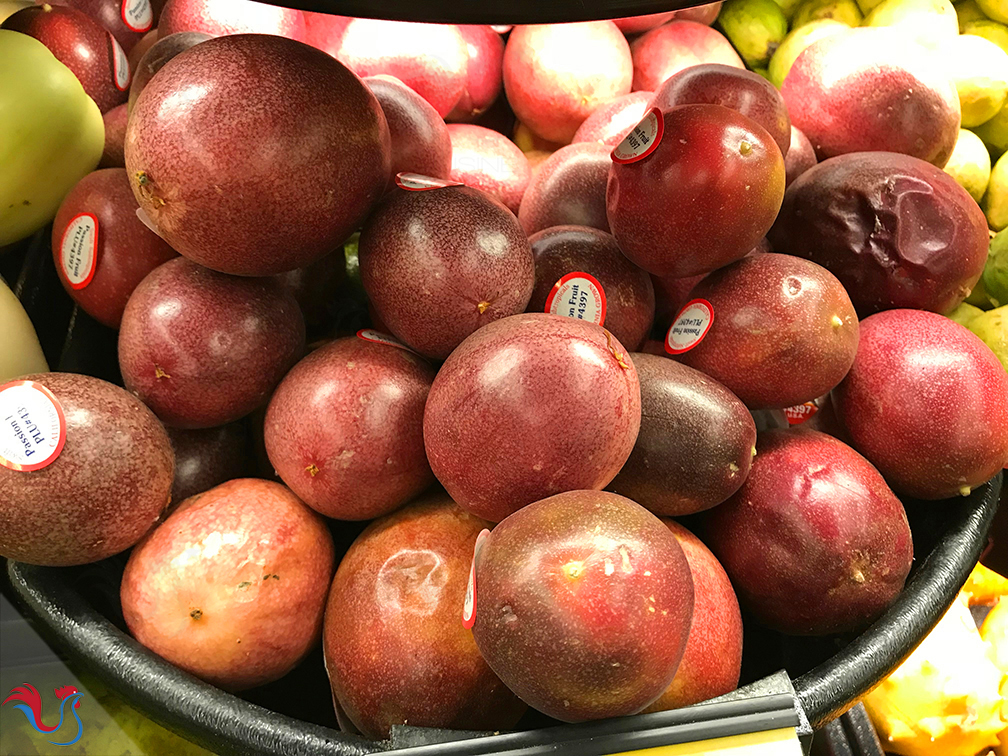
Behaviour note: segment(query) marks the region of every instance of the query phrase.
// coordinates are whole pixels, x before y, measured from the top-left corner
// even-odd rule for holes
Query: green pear
[[[961,129],[953,152],[944,168],[945,172],[950,175],[979,203],[986,191],[991,172],[991,163],[989,153],[980,138],[970,131]]]
[[[882,2],[882,0],[857,0],[857,3],[863,15],[867,16],[870,12]]]
[[[987,190],[981,202],[981,206],[987,218],[989,227],[996,232],[1008,227],[1008,153],[1001,156],[993,166]],[[1003,304],[1008,303],[1008,296],[1002,298],[996,287],[992,287],[991,282],[985,278],[985,285],[990,296],[997,302]],[[1005,271],[1008,274],[1008,260],[1006,260]],[[1008,285],[1007,279],[1004,285]]]
[[[1008,371],[1008,305],[982,313],[966,326],[989,347],[1002,364],[1006,371]]]
[[[863,20],[863,16],[855,0],[803,0],[797,8],[792,19],[793,28],[797,28],[815,20],[824,19],[832,19],[853,27],[860,26]]]
[[[988,257],[980,280],[987,294],[987,298],[994,307],[1002,307],[1008,304],[1008,234],[1001,232],[996,235],[990,244]]]
[[[984,314],[984,311],[977,307],[964,302],[945,315],[946,317],[966,327],[976,318]]]
[[[983,37],[993,42],[1008,53],[1008,26],[1001,23],[985,19],[968,21],[962,25],[962,33],[970,35]]]
[[[801,0],[774,0],[781,8],[787,21],[790,23],[796,9],[801,2]]]
[[[765,67],[776,50],[787,34],[788,22],[781,7],[773,0],[727,0],[722,7],[716,22],[750,69]]]
[[[966,24],[975,21],[980,21],[987,20],[986,16],[979,7],[975,0],[964,0],[955,4],[955,9],[960,33],[968,33],[965,29]]]
[[[974,286],[969,296],[965,299],[965,303],[972,305],[982,310],[989,310],[994,306],[987,293],[983,281],[982,276]]]
[[[922,44],[932,47],[947,38],[959,36],[959,27],[956,11],[950,0],[883,0],[865,19],[863,25],[875,27],[893,26],[898,28]]]
[[[963,35],[939,41],[934,53],[941,59],[958,92],[961,109],[961,125],[966,128],[979,126],[997,115],[1008,99],[1008,53],[989,40],[979,36]]]
[[[796,28],[787,35],[771,58],[768,67],[770,81],[779,88],[797,57],[809,46],[817,41],[833,34],[849,30],[845,24],[831,19],[822,19]]]
[[[987,147],[992,157],[996,159],[1008,149],[1008,104],[1006,104],[995,116],[976,128],[972,129],[981,139]]]
[[[979,7],[988,18],[1003,24],[1008,24],[1008,0],[976,0]]]

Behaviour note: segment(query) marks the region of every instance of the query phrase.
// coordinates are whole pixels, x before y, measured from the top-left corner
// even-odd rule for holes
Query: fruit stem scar
[[[162,207],[165,203],[163,199],[154,193],[154,183],[145,171],[141,170],[136,173],[136,179],[141,191],[142,195],[157,207]]]
[[[612,337],[609,331],[603,328],[607,341],[607,347],[613,355],[617,362],[623,369],[628,370],[630,369],[630,365],[625,362],[623,353],[617,351],[612,344]]]
[[[744,156],[750,154],[752,150],[752,144],[749,142],[744,140],[740,142],[739,152]]]
[[[477,308],[480,314],[483,314],[489,308],[491,303],[485,300],[477,303]]]
[[[155,364],[155,376],[157,379],[166,378],[170,378],[172,377],[159,366]]]
[[[311,477],[315,477],[320,471],[320,470],[313,462],[305,468]]]
[[[968,485],[963,485],[959,490],[960,495],[965,497],[970,495],[971,491],[971,487]]]
[[[838,329],[842,327],[844,323],[842,319],[837,315],[833,315],[831,321],[834,329]]]
[[[562,566],[562,569],[566,577],[570,579],[576,579],[580,577],[584,569],[584,563],[581,561],[572,561]]]
[[[190,613],[190,617],[195,620],[199,620],[202,616],[202,611],[198,608],[194,608]]]

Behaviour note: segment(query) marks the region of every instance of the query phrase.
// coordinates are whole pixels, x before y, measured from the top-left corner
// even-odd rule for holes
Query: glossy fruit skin
[[[522,198],[531,177],[531,169],[524,153],[504,135],[482,126],[467,124],[452,124],[447,127],[451,142],[451,179],[483,191],[506,206],[513,214],[517,215]]]
[[[16,471],[0,465],[0,555],[13,560],[50,566],[70,566],[98,561],[131,547],[152,527],[169,502],[175,461],[167,435],[158,420],[140,401],[119,387],[89,376],[65,373],[46,373],[22,376],[19,380],[32,380],[49,389],[61,404],[66,420],[66,440],[61,453],[47,466],[31,472]]]
[[[696,347],[676,356],[682,363],[699,370],[724,384],[751,409],[781,409],[816,399],[831,390],[843,379],[855,358],[858,342],[858,319],[851,301],[840,282],[821,266],[787,255],[771,253],[750,256],[711,274],[695,286],[689,298],[707,300],[715,311],[709,331]]]
[[[693,66],[678,72],[665,81],[655,93],[650,105],[666,110],[679,105],[692,104],[711,104],[724,106],[737,111],[750,118],[768,131],[779,148],[783,157],[787,156],[791,139],[791,126],[787,108],[777,89],[762,76],[747,70],[724,64],[711,63]]]
[[[266,35],[231,35],[202,42],[171,59],[136,99],[126,132],[126,162],[134,192],[140,204],[167,241],[184,256],[213,269],[239,275],[264,276],[303,266],[334,250],[358,227],[384,188],[389,169],[389,132],[379,102],[355,75],[325,53],[282,37]],[[250,58],[270,61],[253,73],[246,64]],[[221,112],[242,112],[248,117],[221,119]],[[178,91],[193,91],[193,98],[180,101]]]
[[[654,93],[649,91],[637,91],[625,95],[597,108],[580,126],[572,139],[572,143],[587,142],[598,142],[611,148],[616,146],[634,126],[638,124],[646,111]]]
[[[940,499],[959,495],[984,483],[1008,463],[1008,375],[990,349],[967,329],[937,314],[910,310],[889,310],[863,320],[861,343],[852,370],[832,395],[836,412],[856,446],[882,473],[896,492],[923,499]]]
[[[427,455],[435,475],[456,502],[475,515],[496,522],[532,502],[567,490],[604,488],[629,457],[640,426],[640,394],[637,375],[626,349],[605,330],[591,323],[544,313],[528,313],[497,321],[472,334],[445,362],[432,385],[424,415],[424,436]]]
[[[162,38],[175,33],[188,31],[205,33],[215,37],[240,34],[258,34],[277,35],[300,41],[305,41],[306,31],[304,16],[300,10],[247,0],[168,0],[163,9],[158,24],[159,33]]]
[[[960,107],[956,89],[945,72],[927,50],[889,28],[857,28],[829,36],[814,43],[798,57],[781,86],[781,93],[788,107],[793,123],[807,135],[820,159],[861,151],[883,151],[904,153],[943,167],[954,149],[960,125]]]
[[[322,519],[279,483],[246,478],[229,481],[186,501],[134,549],[124,571],[120,591],[123,613],[127,626],[139,642],[173,664],[221,688],[234,692],[274,681],[293,669],[319,641],[326,596],[335,564],[333,541]]]
[[[496,526],[483,545],[475,566],[476,609],[473,637],[490,666],[521,699],[550,716],[571,722],[632,714],[646,707],[668,687],[683,656],[694,604],[693,581],[682,548],[664,523],[628,498],[600,491],[571,491],[532,503]]]
[[[199,43],[209,40],[213,36],[202,32],[186,31],[160,37],[139,59],[134,71],[128,97],[128,106],[131,111],[140,93],[154,75],[170,60],[180,53]]]
[[[9,16],[0,27],[29,35],[41,41],[59,61],[68,67],[80,81],[85,91],[95,102],[103,114],[126,100],[131,74],[123,52],[121,78],[117,80],[116,47],[119,43],[99,23],[78,10],[65,6],[39,5],[25,8]]]
[[[748,476],[756,441],[756,427],[745,405],[724,386],[700,372],[663,356],[637,353],[632,355],[640,380],[642,417],[640,430],[633,452],[608,489],[632,499],[656,514],[666,516],[681,516],[709,509],[724,501],[736,492]]]
[[[105,135],[104,147],[98,168],[125,168],[124,143],[128,114],[126,104],[121,104],[106,112],[103,116]]]
[[[230,480],[246,477],[251,474],[250,444],[244,423],[233,423],[208,429],[186,430],[175,428],[166,428],[176,459],[174,480],[172,487],[172,504],[165,516],[186,499]]]
[[[817,164],[817,158],[813,147],[807,136],[796,127],[791,125],[790,147],[785,157],[786,186],[790,186],[800,175]]]
[[[357,336],[335,340],[311,353],[292,368],[274,392],[265,417],[265,445],[272,467],[304,502],[325,516],[343,520],[364,520],[388,514],[421,493],[435,481],[424,452],[423,429],[424,406],[436,371],[422,359],[406,349],[369,342]]]
[[[541,138],[561,144],[569,143],[580,125],[597,107],[631,91],[632,61],[629,47],[624,36],[611,21],[591,21],[577,23],[516,26],[508,38],[503,61],[503,79],[507,98],[519,120]]]
[[[884,309],[907,308],[948,312],[965,299],[981,275],[987,255],[989,237],[985,216],[966,191],[943,171],[919,159],[895,153],[854,153],[827,160],[807,170],[790,186],[769,237],[775,251],[805,257],[825,267],[841,279],[861,318]]]
[[[768,231],[780,207],[784,192],[784,161],[768,131],[740,113],[717,105],[684,105],[663,112],[664,136],[650,155],[633,163],[612,163],[605,196],[609,226],[621,249],[631,261],[653,274],[664,277],[682,278],[712,271],[746,255]]]
[[[777,430],[761,432],[750,475],[738,494],[705,515],[703,537],[730,577],[741,602],[764,625],[791,635],[821,635],[858,630],[880,615],[901,591],[913,559],[911,533],[903,507],[875,468],[851,448],[830,436],[810,430]]]
[[[568,145],[559,149],[539,165],[522,198],[517,217],[528,235],[558,225],[576,225],[593,227],[608,232],[609,222],[606,213],[606,189],[611,161],[611,148],[598,143],[588,142]]]
[[[431,358],[444,359],[472,332],[500,318],[524,311],[535,282],[531,250],[516,218],[501,204],[474,188],[454,186],[424,191],[394,190],[369,218],[361,234],[359,249],[361,280],[376,313],[396,337],[420,353]]]
[[[149,0],[57,0],[56,4],[69,6],[83,13],[97,22],[114,36],[128,55],[136,44],[154,25],[154,14]],[[124,20],[129,18],[129,24]]]
[[[448,115],[461,99],[467,83],[468,47],[457,26],[446,24],[430,24],[358,18],[352,18],[345,28],[334,56],[361,78],[382,74],[387,74],[396,77],[430,103],[442,118]]]
[[[466,85],[458,102],[451,112],[446,116],[446,120],[456,122],[471,122],[487,111],[500,95],[503,85],[503,74],[502,70],[505,45],[501,36],[488,25],[458,25],[458,29],[467,46],[468,56]]]
[[[535,263],[536,284],[527,308],[527,312],[544,312],[555,284],[565,275],[575,272],[586,272],[598,280],[606,298],[605,320],[602,324],[619,342],[632,349],[637,349],[648,333],[654,318],[654,292],[649,275],[626,259],[610,235],[601,230],[580,226],[555,226],[532,235],[529,239]]]
[[[395,176],[401,172],[408,172],[445,179],[450,176],[452,161],[452,145],[448,129],[434,107],[399,80],[387,75],[367,77],[364,82],[380,103],[390,132],[391,144],[391,162],[386,191],[391,191],[394,185]]]
[[[676,11],[665,12],[626,17],[612,19],[616,25],[624,34],[629,36],[651,30],[666,23],[675,17]]]
[[[743,626],[738,600],[728,577],[720,563],[698,537],[674,520],[662,518],[677,539],[686,557],[694,584],[694,610],[684,654],[674,679],[665,692],[642,712],[647,713],[683,707],[729,693],[737,688],[740,675],[743,649]]]
[[[221,425],[244,417],[265,401],[277,384],[304,351],[305,331],[302,314],[294,298],[271,279],[248,279],[217,273],[178,257],[154,269],[135,289],[124,311],[119,336],[119,362],[125,385],[156,413],[165,424],[182,428],[203,428]]]
[[[470,730],[507,730],[513,728],[527,707],[497,677],[482,658],[471,633],[460,621],[462,599],[466,590],[475,542],[480,530],[492,525],[465,512],[442,493],[429,496],[371,524],[355,541],[341,561],[329,595],[324,628],[325,662],[335,699],[351,721],[369,738],[387,738],[392,724]]]
[[[146,275],[163,263],[177,257],[177,253],[162,239],[148,229],[137,217],[135,200],[124,168],[110,168],[89,173],[68,193],[54,219],[51,246],[56,271],[65,290],[87,313],[108,327],[118,328],[129,297]],[[97,261],[92,281],[82,288],[73,289],[64,269],[62,258],[62,243],[71,220],[81,213],[92,213],[97,221]]]
[[[718,31],[705,24],[686,20],[676,20],[652,30],[635,39],[631,47],[633,62],[633,90],[657,91],[667,79],[676,73],[689,67],[705,63],[719,63],[743,69],[744,64],[727,39]]]

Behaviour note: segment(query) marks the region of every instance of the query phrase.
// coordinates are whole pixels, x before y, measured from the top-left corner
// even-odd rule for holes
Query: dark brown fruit
[[[150,0],[57,0],[53,4],[66,5],[76,9],[96,21],[114,36],[125,52],[129,54],[142,37],[154,27],[154,12]]]
[[[177,505],[186,499],[230,480],[248,476],[252,472],[251,451],[245,426],[240,422],[214,428],[190,430],[172,428],[166,429],[174,451],[176,463],[172,494],[173,505]]]
[[[325,332],[333,319],[340,303],[339,289],[346,277],[346,261],[343,249],[341,248],[304,267],[273,276],[281,286],[292,294],[297,301],[302,311],[308,331]]]
[[[124,144],[128,113],[126,104],[121,104],[106,112],[103,116],[105,131],[105,143],[103,153],[98,168],[109,168],[116,167],[125,168]]]
[[[590,226],[608,232],[609,224],[606,214],[606,187],[611,163],[610,148],[600,143],[589,142],[569,145],[558,150],[540,164],[528,185],[520,205],[518,217],[526,233],[530,235],[553,226],[564,225]]]
[[[785,157],[786,185],[789,186],[803,173],[817,164],[816,154],[808,138],[796,127],[792,125],[791,130],[790,148]]]

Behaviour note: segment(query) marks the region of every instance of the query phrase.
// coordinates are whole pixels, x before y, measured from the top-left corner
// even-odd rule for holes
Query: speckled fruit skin
[[[516,215],[531,176],[531,169],[524,153],[510,140],[500,133],[481,126],[468,124],[449,124],[448,129],[451,142],[451,179],[483,191],[503,204]]]
[[[379,101],[390,131],[391,143],[391,164],[386,191],[393,189],[395,176],[401,172],[410,172],[445,179],[449,178],[452,165],[452,144],[447,127],[433,106],[399,80],[387,75],[367,77],[364,82]]]
[[[304,266],[336,248],[359,226],[384,187],[389,175],[390,143],[388,128],[378,101],[354,74],[326,54],[302,43],[271,35],[234,35],[205,41],[172,58],[137,98],[128,124],[125,151],[134,195],[166,239],[180,253],[215,270],[242,275],[264,276]],[[251,70],[248,60],[269,61]],[[182,101],[179,91],[194,93]]]
[[[424,415],[424,436],[427,455],[435,475],[455,501],[474,514],[497,523],[524,506],[548,496],[575,489],[601,489],[608,485],[630,455],[640,426],[640,392],[637,374],[627,350],[607,331],[591,323],[544,313],[528,313],[497,321],[472,334],[445,362],[432,385]]]
[[[305,21],[302,13],[298,10],[250,0],[168,0],[157,23],[161,38],[182,31],[195,31],[207,33],[214,37],[239,34],[258,34],[277,35],[305,42],[306,34]]]
[[[358,18],[353,18],[343,31],[335,56],[361,78],[385,73],[394,76],[429,102],[442,118],[448,115],[461,99],[467,83],[468,47],[457,26],[446,24],[430,24]]]
[[[530,235],[550,227],[560,225],[577,225],[593,227],[608,232],[609,224],[606,212],[606,189],[611,161],[611,148],[598,143],[589,142],[568,145],[556,151],[539,165],[527,188],[518,211],[518,217],[526,233]]]
[[[22,562],[52,566],[70,566],[98,561],[131,547],[151,528],[168,504],[174,471],[174,458],[167,435],[155,416],[132,395],[114,385],[82,374],[48,373],[23,376],[48,388],[60,402],[66,419],[66,440],[63,449],[50,465],[32,472],[15,471],[0,465],[0,556]]]
[[[943,167],[952,153],[958,136],[961,112],[957,91],[942,66],[927,50],[890,28],[856,28],[821,40],[808,47],[796,60],[780,88],[794,124],[808,137],[820,159],[861,151],[884,151],[905,153]]]
[[[911,533],[902,504],[891,491],[877,470],[854,450],[830,436],[810,430],[776,430],[759,433],[758,452],[746,483],[733,498],[705,514],[703,538],[723,565],[741,601],[762,624],[790,635],[821,635],[858,630],[877,617],[898,595],[909,571],[913,555]]]
[[[309,354],[290,371],[271,397],[265,420],[265,445],[271,464],[287,485],[312,508],[329,517],[344,520],[364,520],[388,514],[426,489],[434,480],[424,451],[423,428],[424,406],[436,371],[417,355],[397,347],[369,342],[355,336],[339,339]]]
[[[636,39],[631,46],[633,66],[633,90],[657,91],[665,80],[683,69],[705,63],[720,63],[744,70],[744,64],[727,39],[718,31],[705,24],[687,20],[676,20],[649,31]]]
[[[609,226],[625,255],[642,268],[658,276],[682,278],[712,271],[746,255],[770,229],[783,200],[785,176],[783,158],[772,137],[764,128],[739,112],[715,104],[683,105],[663,112],[665,135],[649,156],[628,164],[612,163],[607,184],[606,201]]]
[[[905,308],[950,312],[971,292],[982,271],[987,257],[989,238],[986,220],[978,205],[951,176],[922,160],[894,153],[857,153],[829,159],[805,171],[789,188],[769,237],[774,250],[807,258],[831,270],[847,289],[861,318],[884,309]]]
[[[111,168],[116,167],[125,168],[124,144],[128,113],[126,104],[121,104],[106,112],[103,116],[105,131],[105,139],[104,148],[98,168]]]
[[[708,300],[714,310],[713,320],[705,337],[692,349],[676,356],[678,360],[720,381],[751,409],[785,408],[816,399],[831,390],[843,379],[855,358],[859,331],[857,315],[843,286],[831,273],[818,265],[787,255],[767,253],[748,257],[711,274],[695,286],[689,297]]]
[[[198,44],[214,38],[210,35],[202,32],[192,32],[186,31],[160,37],[143,55],[139,60],[134,70],[127,103],[131,111],[139,95],[153,76],[170,60],[180,53]]]
[[[142,280],[154,269],[177,256],[176,252],[162,239],[148,229],[137,217],[135,202],[125,168],[109,168],[92,172],[84,177],[65,197],[54,219],[51,237],[51,248],[57,274],[65,290],[86,312],[100,322],[112,328],[118,328],[129,297]],[[93,279],[85,287],[73,290],[66,275],[62,260],[62,242],[71,220],[81,213],[93,213],[98,223],[97,261]]]
[[[836,412],[857,447],[880,471],[896,492],[923,499],[938,499],[955,496],[983,484],[1008,463],[1008,375],[992,352],[978,338],[962,326],[937,314],[911,310],[892,310],[874,315],[862,321],[861,342],[852,370],[832,395]]]
[[[192,430],[166,428],[175,456],[175,473],[172,488],[172,503],[177,506],[190,497],[208,490],[227,481],[248,476],[251,472],[250,447],[244,423],[233,423],[215,428]]]
[[[219,687],[235,692],[279,679],[296,666],[320,639],[326,596],[334,568],[334,546],[322,519],[283,486],[269,481],[244,478],[230,481],[186,501],[134,549],[126,566],[120,589],[123,614],[130,632],[142,644],[175,665]]]
[[[261,404],[304,351],[305,333],[303,317],[295,299],[272,279],[247,279],[216,273],[181,257],[160,265],[139,284],[128,301],[121,324],[118,343],[120,368],[126,387],[148,405],[166,425],[185,428],[203,428],[221,425],[242,418]]]
[[[572,143],[587,142],[598,142],[611,148],[615,147],[643,117],[654,93],[649,91],[640,91],[627,94],[597,108],[580,126],[572,139]]]
[[[399,339],[425,356],[443,360],[473,331],[499,319],[525,310],[534,284],[533,260],[529,244],[516,218],[505,207],[477,189],[455,186],[425,191],[394,190],[387,199],[369,218],[360,236],[359,255],[362,284],[378,316]]]
[[[156,27],[145,34],[133,47],[128,54],[128,60],[131,70],[135,70],[140,59],[145,53],[158,39],[158,30]]]
[[[466,85],[459,101],[445,119],[456,122],[471,122],[487,111],[500,95],[503,85],[503,58],[505,46],[502,37],[488,25],[458,25],[458,29],[467,46],[468,54]]]
[[[791,126],[787,108],[777,89],[761,75],[729,65],[712,63],[690,67],[678,72],[665,81],[655,93],[650,105],[666,110],[685,104],[711,104],[724,106],[737,111],[748,117],[767,130],[780,149],[782,156],[786,158],[791,142]]]
[[[551,717],[572,722],[634,714],[655,700],[670,684],[683,655],[694,605],[693,582],[685,555],[676,538],[661,520],[630,500],[609,492],[572,490],[531,504],[497,525],[483,545],[476,563],[474,639],[488,664],[522,700]]]
[[[693,514],[720,504],[736,492],[748,476],[756,441],[756,429],[752,416],[739,399],[721,384],[698,371],[675,362],[666,356],[635,353],[633,357],[641,388],[641,426],[634,449],[626,463],[608,488],[637,502],[656,514],[670,516]]]
[[[541,138],[562,144],[569,143],[580,125],[597,107],[631,91],[632,63],[629,46],[624,36],[611,20],[574,23],[516,26],[508,38],[503,61],[503,81],[508,100],[519,120]]]
[[[680,708],[731,692],[738,687],[743,649],[743,626],[738,600],[728,577],[720,563],[696,535],[671,519],[663,519],[683,550],[693,579],[695,599],[692,620],[683,657],[672,683],[658,699],[645,709],[644,713]]]
[[[557,226],[538,232],[529,238],[535,263],[536,282],[527,312],[544,312],[553,286],[566,274],[579,271],[589,273],[600,282],[606,298],[606,311],[603,325],[620,343],[635,351],[649,332],[654,318],[654,291],[649,275],[625,258],[611,235],[597,229],[580,226]]]
[[[132,20],[137,29],[127,25],[124,20],[124,13],[123,0],[57,0],[49,5],[64,5],[74,8],[96,21],[105,29],[112,33],[123,49],[128,54],[139,40],[153,27],[153,12],[145,28],[141,19]],[[136,2],[128,2],[128,7],[132,7],[139,11],[144,3]]]
[[[6,18],[0,28],[21,32],[33,37],[46,46],[58,60],[69,68],[80,81],[85,91],[95,102],[103,114],[126,101],[129,83],[127,71],[126,84],[120,89],[117,83],[114,67],[114,37],[94,20],[78,10],[65,6],[45,4],[23,8]]]
[[[467,513],[442,493],[429,496],[371,524],[356,540],[341,561],[329,595],[324,628],[325,663],[335,698],[350,720],[366,737],[387,738],[393,725],[403,725],[485,731],[512,729],[527,707],[494,674],[480,654],[471,632],[462,626],[460,613],[467,586],[475,541],[481,530],[492,525]]]
[[[790,186],[799,176],[817,164],[817,157],[810,141],[801,130],[791,125],[790,146],[785,158],[786,186]]]

